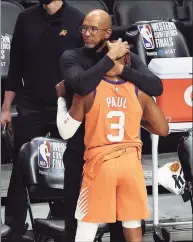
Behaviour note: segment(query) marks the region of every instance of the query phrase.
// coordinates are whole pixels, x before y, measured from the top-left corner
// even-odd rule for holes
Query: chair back
[[[41,199],[51,199],[56,196],[61,196],[61,191],[63,190],[64,178],[64,174],[63,155],[66,148],[66,143],[61,140],[47,137],[37,137],[22,146],[19,155],[19,160],[22,169],[24,181],[29,190],[32,194],[33,197]]]

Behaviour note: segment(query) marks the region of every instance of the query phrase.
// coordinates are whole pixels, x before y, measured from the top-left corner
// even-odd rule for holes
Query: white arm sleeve
[[[72,118],[67,111],[66,102],[64,98],[60,97],[58,99],[57,119],[57,125],[60,136],[65,140],[69,139],[70,138],[74,135],[81,124],[83,122],[80,122]]]

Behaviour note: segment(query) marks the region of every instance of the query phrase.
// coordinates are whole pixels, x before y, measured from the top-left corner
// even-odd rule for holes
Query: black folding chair
[[[77,9],[81,12],[86,15],[89,11],[91,11],[95,9],[99,9],[103,10],[107,12],[109,12],[109,11],[106,5],[103,1],[99,0],[77,0],[79,1],[75,0],[66,0],[67,3],[71,6]]]
[[[11,232],[10,226],[9,228],[7,225],[6,225],[2,223],[2,220],[1,223],[1,241],[9,241],[9,236]]]
[[[182,166],[183,174],[184,172],[184,177],[187,183],[186,190],[186,197],[184,200],[185,202],[190,200],[192,211],[192,216],[193,214],[193,156],[192,151],[193,153],[192,141],[193,129],[189,129],[191,130],[187,131],[186,135],[181,138],[180,143],[178,146],[178,154],[180,162]]]
[[[182,195],[184,202],[186,202],[190,201],[192,210],[192,216],[193,214],[193,159],[192,148],[193,150],[192,143],[192,134],[193,130],[192,129],[186,132],[186,133],[181,139],[177,149],[178,155],[182,168],[184,174],[184,178],[186,181],[186,185],[184,193]],[[171,240],[170,233],[166,230],[163,228],[160,229],[162,230],[158,233],[154,233],[153,237],[155,242],[168,242],[170,241],[175,242],[174,240]],[[188,242],[188,240],[177,240],[176,242]]]
[[[63,154],[65,150],[65,144],[63,141],[46,137],[39,137],[33,139],[27,143],[22,146],[19,155],[19,161],[23,174],[23,179],[26,186],[27,197],[29,212],[30,217],[35,239],[36,242],[45,241],[49,238],[57,239],[63,235],[64,229],[64,220],[55,220],[50,212],[47,219],[38,218],[34,218],[31,207],[31,200],[36,199],[40,201],[44,201],[48,202],[51,208],[53,202],[62,201],[63,197],[63,185],[64,175],[63,158]]]
[[[36,242],[45,241],[49,238],[52,238],[56,241],[62,241],[65,226],[63,218],[59,219],[53,217],[51,211],[46,219],[38,218],[34,218],[31,207],[31,200],[36,199],[48,202],[51,209],[53,202],[58,202],[62,203],[64,194],[63,193],[64,170],[63,163],[63,154],[67,145],[61,140],[45,137],[37,137],[22,146],[19,155],[19,163],[23,172],[23,179],[26,186],[28,206],[31,221],[35,239]],[[108,228],[104,223],[99,229],[96,237],[96,241],[100,242],[102,237],[104,233],[108,232]]]

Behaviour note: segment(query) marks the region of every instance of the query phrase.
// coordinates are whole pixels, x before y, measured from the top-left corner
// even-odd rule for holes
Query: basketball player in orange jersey
[[[113,223],[117,220],[122,222],[123,229],[125,238],[127,242],[142,242],[141,220],[149,218],[149,213],[146,189],[141,161],[141,151],[142,143],[139,138],[140,124],[153,133],[163,136],[168,135],[168,124],[162,112],[156,105],[153,99],[138,89],[131,83],[113,75],[113,69],[106,74],[95,91],[84,97],[75,94],[72,105],[69,111],[67,112],[65,100],[60,96],[65,96],[64,83],[58,84],[56,88],[59,96],[58,101],[57,126],[62,139],[69,139],[74,134],[85,118],[85,144],[86,148],[84,156],[85,162],[83,174],[83,179],[75,215],[78,223],[75,242],[90,242],[94,240],[98,227],[100,223]],[[122,63],[129,62],[128,58],[124,57],[118,60]]]

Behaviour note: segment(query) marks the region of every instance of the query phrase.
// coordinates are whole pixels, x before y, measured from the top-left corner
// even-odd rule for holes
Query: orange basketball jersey
[[[137,97],[138,93],[138,89],[131,83],[126,81],[120,80],[119,82],[115,82],[108,80],[104,78],[94,92],[95,98],[93,105],[90,111],[86,114],[85,133],[85,143],[86,149],[89,149],[102,146],[107,146],[111,144],[130,143],[132,144],[137,142],[141,143],[139,136],[140,124],[142,116],[142,109]]]
[[[141,151],[142,142],[139,138],[140,124],[143,112],[140,104],[138,100],[138,89],[131,83],[127,81],[121,80],[118,82],[114,82],[104,78],[93,93],[95,97],[91,110],[86,114],[85,123],[85,136],[84,140],[86,148],[85,151],[84,158],[86,162],[84,166],[84,172],[93,173],[92,178],[104,161],[120,155],[121,151],[128,147],[137,147]]]

